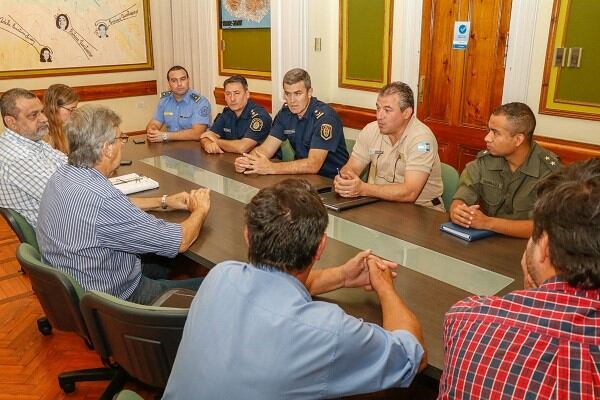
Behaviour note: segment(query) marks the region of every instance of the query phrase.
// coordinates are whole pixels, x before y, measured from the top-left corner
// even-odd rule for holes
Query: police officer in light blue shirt
[[[240,75],[235,75],[226,79],[223,84],[225,100],[227,104],[222,113],[216,118],[212,127],[202,135],[201,144],[205,151],[212,154],[219,154],[225,152],[243,153],[248,152],[264,141],[269,134],[272,122],[271,116],[264,108],[251,100],[246,79]]]
[[[312,96],[310,76],[305,70],[297,68],[287,72],[283,79],[284,94],[287,102],[276,116],[269,136],[262,145],[254,149],[251,154],[247,154],[235,160],[235,168],[237,172],[248,174],[318,174],[332,178],[337,174],[337,170],[345,164],[349,157],[345,142],[342,123],[338,115],[331,107]],[[269,160],[280,147],[285,140],[289,141],[295,153],[295,160],[277,163]]]
[[[209,101],[203,96],[194,91],[189,89],[189,77],[187,71],[182,66],[173,66],[167,74],[170,91],[163,92],[153,119],[149,122],[146,129],[148,140],[152,142],[164,142],[170,140],[200,140],[200,136],[210,127],[211,115],[211,107]],[[162,131],[163,126],[166,127],[166,131]]]

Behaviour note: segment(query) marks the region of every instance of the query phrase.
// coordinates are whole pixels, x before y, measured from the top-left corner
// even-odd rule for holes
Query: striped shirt
[[[42,140],[35,142],[21,135],[7,129],[0,138],[0,206],[12,209],[20,213],[35,228],[37,224],[38,213],[40,200],[49,178],[58,168],[66,163],[67,159],[66,155],[52,147]]]
[[[502,297],[473,297],[455,304],[446,315],[444,340],[445,352],[445,369],[440,382],[439,399],[600,399],[600,290],[583,290],[574,288],[554,277],[537,289],[517,291]]]
[[[38,239],[43,259],[51,265],[69,274],[87,290],[98,290],[126,300],[134,291],[141,279],[141,267],[140,254],[153,253],[168,257],[175,257],[178,253],[182,235],[181,226],[158,219],[135,206],[96,169],[64,165],[50,179],[42,197],[38,222]]]

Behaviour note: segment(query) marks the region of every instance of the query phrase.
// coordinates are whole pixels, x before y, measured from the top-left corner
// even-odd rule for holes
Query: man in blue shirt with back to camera
[[[313,268],[325,250],[327,239],[325,232],[328,222],[328,214],[318,195],[306,180],[289,179],[261,190],[245,208],[244,237],[248,246],[248,263],[228,261],[216,265],[205,279],[190,308],[182,339],[163,399],[320,399],[372,392],[392,387],[406,387],[426,364],[421,325],[396,292],[393,281],[395,264],[371,255],[369,250],[362,251],[344,264],[333,268]],[[322,301],[313,301],[311,297],[340,288],[361,288],[374,289],[382,306],[383,328],[348,315],[336,304]]]
[[[204,150],[211,154],[220,154],[225,152],[244,153],[251,151],[254,147],[263,142],[270,133],[272,121],[271,117],[265,109],[250,99],[247,80],[242,75],[233,75],[225,80],[223,85],[225,100],[227,104],[222,113],[216,118],[212,127],[201,136],[201,143]]]
[[[287,102],[283,106],[276,116],[270,134],[264,142],[250,153],[245,153],[235,161],[235,170],[240,173],[249,174],[318,174],[332,179],[337,173],[338,169],[345,165],[349,157],[345,142],[342,122],[333,108],[312,96],[311,80],[309,75],[304,69],[296,68],[285,73],[283,80],[284,95]],[[289,141],[295,153],[295,160],[286,162],[274,162],[268,159],[274,156],[285,140]]]
[[[163,92],[153,119],[149,122],[146,129],[147,137],[150,142],[162,142],[178,140],[200,140],[201,136],[211,125],[211,107],[208,100],[193,90],[189,89],[189,76],[187,70],[181,66],[176,65],[169,69],[167,76],[168,83],[171,90]],[[166,126],[166,131],[161,130]]]

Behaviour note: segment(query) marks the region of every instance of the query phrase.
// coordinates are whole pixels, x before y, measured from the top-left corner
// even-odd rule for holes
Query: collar
[[[307,107],[305,112],[303,116],[301,117],[297,115],[296,116],[298,120],[302,120],[306,118],[312,114],[317,104],[317,100],[318,101],[316,97],[312,96]]]
[[[539,155],[541,150],[539,146],[533,141],[528,155],[528,156],[523,164],[519,169],[522,173],[531,176],[535,178],[539,178],[540,172],[540,167],[541,161]]]
[[[250,98],[242,111],[238,119],[250,119],[251,115],[250,116],[250,111],[253,107],[254,109],[254,104]]]
[[[20,146],[25,146],[29,148],[38,149],[44,149],[47,144],[43,140],[33,141],[27,138],[20,134],[16,133],[8,128],[5,129],[4,137],[8,140]]]
[[[571,286],[568,282],[563,281],[559,276],[555,276],[544,281],[540,286],[539,289],[550,291],[561,292],[569,294],[575,294],[583,297],[590,298],[600,299],[600,289],[583,289]]]
[[[295,290],[297,290],[306,301],[312,301],[312,298],[306,287],[296,278],[292,275],[286,272],[277,269],[271,268],[259,268],[248,262],[247,267],[254,268],[264,273],[268,273],[275,279],[283,280],[288,284]]]

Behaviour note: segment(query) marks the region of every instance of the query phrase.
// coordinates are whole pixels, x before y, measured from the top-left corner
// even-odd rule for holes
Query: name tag
[[[173,116],[173,112],[166,111],[162,114],[165,116]]]
[[[295,132],[295,130],[285,130],[282,132],[286,135],[293,135]]]
[[[231,129],[229,128],[223,128],[223,131],[229,133],[231,132]]]
[[[369,155],[379,155],[383,154],[383,151],[382,150],[374,149],[369,149]]]
[[[502,183],[500,182],[495,182],[484,178],[484,179],[481,180],[481,183],[485,185],[500,189],[502,188]]]

